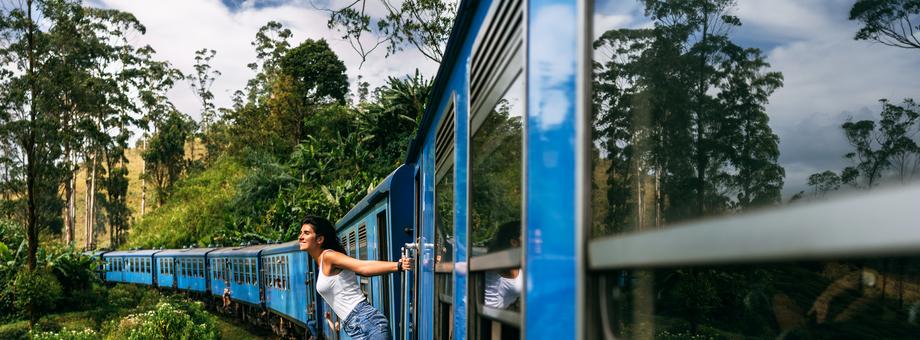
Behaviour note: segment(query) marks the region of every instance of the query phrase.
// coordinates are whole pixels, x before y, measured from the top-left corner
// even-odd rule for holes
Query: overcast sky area
[[[855,0],[804,1],[800,0],[740,0],[733,14],[741,18],[742,26],[733,30],[729,36],[743,47],[760,47],[771,66],[770,70],[782,72],[785,85],[773,94],[767,107],[772,129],[780,138],[781,163],[786,172],[784,199],[806,188],[807,175],[824,170],[838,171],[851,164],[842,156],[852,150],[839,126],[848,120],[877,119],[881,106],[877,101],[885,97],[898,104],[906,98],[920,98],[920,50],[889,47],[877,43],[853,40],[858,24],[848,20],[849,11]],[[595,18],[595,37],[604,32],[598,28],[644,27],[649,24],[638,1],[619,1],[607,0],[597,4]]]

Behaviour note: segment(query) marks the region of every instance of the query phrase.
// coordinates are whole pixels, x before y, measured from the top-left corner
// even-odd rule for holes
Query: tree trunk
[[[36,257],[38,245],[36,192],[35,188],[38,168],[36,165],[36,140],[37,116],[35,104],[36,84],[34,74],[34,52],[35,46],[32,17],[32,0],[26,0],[28,24],[27,34],[28,46],[28,67],[27,71],[30,97],[29,105],[30,113],[29,130],[26,148],[27,166],[28,219],[27,234],[28,252],[27,261],[28,271],[35,271],[37,267],[37,259]],[[31,302],[28,307],[29,321],[30,328],[32,328],[37,320],[36,315],[35,307]]]
[[[76,236],[75,232],[76,218],[76,209],[75,205],[76,199],[76,192],[75,187],[76,181],[79,171],[79,167],[75,167],[71,173],[71,177],[69,183],[72,189],[68,198],[68,204],[69,222],[68,226],[70,234],[72,235],[71,244],[73,244]],[[69,156],[72,164],[76,164],[76,154],[72,149]]]
[[[703,216],[705,211],[705,173],[708,161],[706,151],[704,139],[704,131],[705,127],[703,98],[705,97],[706,88],[704,75],[706,63],[706,53],[701,51],[698,79],[698,88],[696,108],[697,120],[696,142],[697,152],[696,157],[697,177],[697,217]],[[705,51],[708,36],[709,20],[708,14],[704,16],[701,40],[701,45]]]
[[[74,188],[73,186],[74,182],[73,178],[68,178],[65,188],[66,201],[65,206],[65,219],[65,227],[64,225],[65,233],[64,238],[65,244],[71,245],[73,241],[73,231],[72,227],[73,223],[72,216],[72,209],[73,205],[72,198],[74,192]]]
[[[92,227],[90,214],[91,208],[90,190],[91,186],[90,179],[92,168],[89,164],[85,164],[90,160],[89,153],[84,157],[85,161],[84,162],[86,168],[85,187],[85,199],[84,201],[85,205],[84,218],[85,216],[84,242],[83,246],[85,250],[89,250],[90,242],[90,231]]]
[[[142,156],[141,158],[142,166],[141,184],[142,190],[141,195],[140,210],[140,214],[142,217],[145,213],[146,197],[146,164]],[[145,152],[147,148],[147,139],[145,134],[143,141],[143,147],[142,152]]]
[[[95,245],[95,232],[96,208],[96,178],[97,153],[98,152],[94,151],[93,157],[91,177],[91,186],[89,189],[90,196],[89,223],[88,234],[89,232],[89,249],[94,249]]]

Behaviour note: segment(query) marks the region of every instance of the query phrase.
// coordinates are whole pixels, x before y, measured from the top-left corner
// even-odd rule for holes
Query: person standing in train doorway
[[[360,260],[350,257],[342,245],[331,222],[321,217],[307,216],[301,224],[301,231],[299,237],[299,247],[301,251],[306,251],[318,264],[320,268],[316,282],[316,290],[332,308],[338,318],[344,320],[344,331],[353,339],[392,339],[388,322],[383,314],[367,302],[359,287],[356,274],[367,277],[409,270],[413,267],[411,259],[403,258],[398,262]]]

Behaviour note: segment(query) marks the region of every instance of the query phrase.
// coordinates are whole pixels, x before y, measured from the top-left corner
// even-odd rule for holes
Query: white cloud
[[[575,72],[575,42],[570,39],[575,34],[575,15],[570,6],[559,5],[542,8],[533,16],[534,30],[529,35],[540,38],[541,42],[530,47],[533,53],[530,57],[533,76],[541,80],[541,85],[529,89],[530,93],[529,104],[530,115],[536,118],[541,128],[546,129],[552,128],[563,122],[566,115],[572,107],[571,94],[563,92],[574,88],[569,83]]]
[[[229,106],[232,93],[243,88],[254,73],[245,65],[255,60],[255,52],[250,43],[261,26],[272,20],[280,22],[294,33],[290,43],[294,46],[307,39],[326,39],[348,68],[349,81],[354,90],[358,74],[370,83],[372,88],[384,84],[388,76],[403,76],[419,68],[424,74],[433,75],[439,66],[413,50],[402,52],[384,59],[385,52],[382,48],[373,54],[359,70],[360,58],[341,37],[340,33],[331,30],[327,27],[328,13],[316,8],[325,4],[314,4],[310,1],[298,0],[274,6],[257,7],[250,1],[243,2],[238,8],[232,10],[217,0],[198,0],[192,1],[170,0],[146,1],[116,0],[97,0],[93,5],[121,10],[132,13],[146,26],[148,32],[133,39],[136,45],[150,45],[157,50],[158,58],[168,61],[184,72],[192,72],[194,61],[194,51],[203,48],[215,49],[217,53],[211,65],[222,73],[212,87],[218,107]],[[180,110],[200,119],[200,105],[187,83],[179,83],[168,95]],[[326,9],[341,5],[340,0],[326,5]],[[374,5],[370,9],[375,13],[384,10]]]

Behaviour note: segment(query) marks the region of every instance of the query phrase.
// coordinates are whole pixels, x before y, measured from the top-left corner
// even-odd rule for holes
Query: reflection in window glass
[[[454,195],[453,166],[450,166],[444,173],[437,183],[435,188],[436,196],[436,225],[437,229],[436,234],[436,252],[435,256],[436,262],[452,262],[454,226],[453,228],[454,216],[453,210]]]
[[[513,244],[508,240],[500,239],[498,232],[501,225],[509,223],[520,224],[521,214],[522,151],[523,132],[522,127],[523,105],[523,94],[522,77],[518,77],[472,135],[470,141],[470,168],[471,204],[472,246],[471,255],[478,255],[521,245],[519,239]]]
[[[759,207],[822,200],[840,191],[866,192],[879,186],[896,185],[920,177],[920,108],[914,102],[920,98],[920,50],[915,32],[920,18],[917,8],[901,11],[902,1],[802,1],[777,9],[768,2],[755,0],[675,2],[598,0],[594,5],[593,23],[592,202],[592,235],[598,236],[651,229],[690,219],[743,212]],[[914,27],[905,31],[896,28]]]
[[[916,258],[886,258],[851,261],[808,262],[750,266],[617,271],[604,277],[604,304],[607,327],[622,338],[697,338],[704,339],[735,338],[836,339],[849,338],[874,339],[913,339],[919,334],[918,313],[920,309],[920,261]]]

